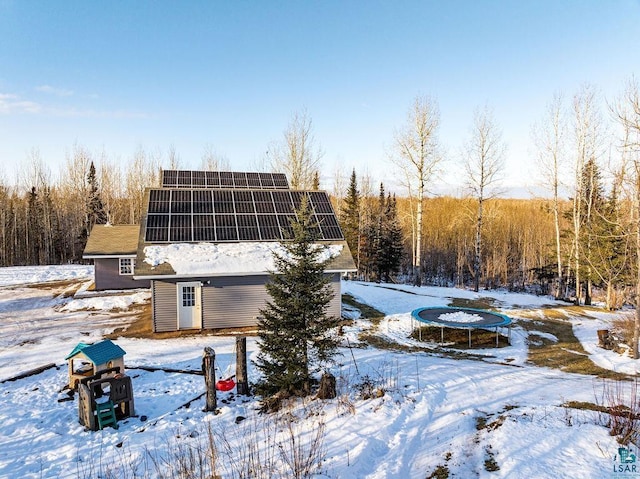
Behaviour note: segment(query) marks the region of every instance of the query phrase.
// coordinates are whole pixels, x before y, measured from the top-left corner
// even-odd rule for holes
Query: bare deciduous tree
[[[267,154],[272,170],[285,173],[289,179],[291,189],[308,189],[312,188],[314,176],[318,171],[323,154],[321,149],[315,145],[312,125],[312,121],[305,109],[300,112],[295,112],[286,129],[283,133],[283,138],[281,142],[276,142],[269,147]]]
[[[395,134],[394,153],[391,158],[394,164],[400,169],[411,200],[412,210],[415,201],[413,245],[413,275],[415,284],[420,284],[421,280],[423,212],[424,200],[429,182],[433,179],[442,158],[440,154],[438,140],[438,130],[440,122],[440,115],[438,106],[436,101],[429,97],[417,97],[408,113],[405,126]]]
[[[598,100],[596,92],[593,87],[586,85],[574,96],[573,103],[574,120],[573,127],[574,152],[575,156],[575,179],[572,210],[573,236],[573,258],[576,289],[576,304],[580,304],[582,299],[582,281],[585,281],[585,304],[590,304],[591,298],[591,273],[587,264],[583,279],[582,272],[587,262],[583,260],[584,255],[589,255],[589,244],[582,244],[584,223],[591,220],[591,207],[593,202],[590,196],[595,190],[587,188],[584,179],[585,165],[590,161],[597,163],[598,159],[602,156],[603,134],[603,123],[597,104]]]
[[[532,135],[537,148],[538,164],[544,184],[552,193],[551,207],[554,219],[556,256],[556,276],[554,292],[556,299],[563,295],[563,270],[561,246],[560,211],[559,191],[561,186],[561,175],[564,165],[567,128],[563,112],[563,101],[562,96],[558,94],[553,99],[547,108],[543,124],[534,125]]]
[[[633,234],[635,232],[636,268],[635,317],[632,344],[632,354],[634,359],[640,358],[640,232],[640,88],[636,79],[632,78],[628,83],[623,94],[614,107],[614,113],[624,130],[622,146],[631,168],[633,210]]]
[[[130,202],[129,209],[129,223],[134,224],[140,221],[142,211],[144,192],[147,187],[157,185],[160,168],[159,162],[157,157],[149,154],[140,146],[135,153],[126,173],[126,194]]]
[[[203,150],[201,158],[201,169],[208,171],[226,171],[230,170],[230,163],[228,159],[223,155],[218,152],[211,144],[206,144]]]
[[[500,179],[504,168],[505,146],[502,140],[502,133],[494,122],[492,113],[486,108],[475,112],[471,136],[465,147],[465,168],[467,185],[477,202],[474,260],[473,268],[474,280],[474,290],[478,292],[481,272],[482,245],[483,209],[485,201],[495,196],[496,192],[494,188]]]

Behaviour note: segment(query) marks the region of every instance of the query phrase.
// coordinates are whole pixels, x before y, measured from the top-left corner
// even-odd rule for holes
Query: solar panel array
[[[285,174],[278,173],[239,172],[217,171],[164,170],[162,172],[162,188],[208,188],[223,189],[227,188],[246,189],[290,189]]]
[[[313,212],[314,229],[321,240],[340,240],[344,239],[326,191],[305,191],[249,189],[245,190],[215,189],[150,189],[145,238],[145,242],[226,242],[249,241],[276,241],[290,239],[292,235],[291,221],[296,217],[295,211],[300,207],[303,196],[307,197]]]

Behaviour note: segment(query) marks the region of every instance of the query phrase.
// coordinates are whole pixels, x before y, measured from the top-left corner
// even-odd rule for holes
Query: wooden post
[[[205,380],[206,394],[206,399],[205,412],[216,411],[217,406],[215,368],[215,351],[209,347],[205,347],[202,362],[202,368]]]
[[[248,380],[247,369],[246,337],[236,337],[236,388],[237,394],[246,396],[250,395]]]

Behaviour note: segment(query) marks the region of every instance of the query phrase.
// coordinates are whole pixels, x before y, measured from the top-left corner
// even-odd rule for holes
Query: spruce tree
[[[89,172],[87,176],[87,180],[89,187],[89,196],[87,200],[87,214],[86,235],[90,234],[91,228],[96,224],[106,224],[108,219],[101,197],[99,190],[95,167],[93,162],[91,162]]]
[[[354,168],[350,178],[349,186],[341,208],[341,226],[344,233],[345,239],[350,249],[352,254],[356,259],[356,263],[359,268],[360,250],[360,206],[361,198],[358,190],[356,172]]]
[[[399,271],[401,264],[403,252],[403,240],[402,231],[397,214],[397,206],[395,196],[392,198],[389,193],[384,203],[384,211],[381,217],[381,227],[379,244],[378,267],[379,276],[381,281],[390,282],[391,275]]]
[[[310,393],[313,374],[319,371],[322,366],[330,363],[339,343],[332,329],[338,326],[339,318],[329,316],[326,311],[334,295],[330,277],[324,273],[330,258],[324,254],[325,248],[317,243],[317,226],[308,203],[304,197],[296,219],[292,222],[293,236],[291,241],[283,242],[284,254],[274,253],[275,271],[271,275],[266,287],[271,298],[261,313],[261,318],[258,323],[258,342],[260,350],[255,363],[263,375],[263,380],[258,384],[257,391],[265,397],[280,392],[291,395],[305,396]]]

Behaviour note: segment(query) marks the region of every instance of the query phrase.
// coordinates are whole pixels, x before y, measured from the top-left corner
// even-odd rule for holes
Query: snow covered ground
[[[630,469],[637,463],[621,463],[617,444],[598,413],[561,407],[567,401],[596,402],[604,383],[592,377],[533,366],[527,363],[528,332],[517,325],[519,311],[553,304],[552,299],[504,292],[481,292],[481,296],[494,298],[502,312],[516,318],[511,347],[470,351],[486,360],[454,359],[428,352],[397,352],[358,345],[358,332],[374,327],[349,307],[344,312],[354,317],[354,325],[344,328],[346,340],[333,372],[338,378],[339,398],[328,401],[300,401],[288,408],[289,426],[306,443],[313,442],[314,432],[322,431],[322,469],[313,477],[324,478],[605,478],[640,477]],[[103,477],[154,477],[152,471],[168,467],[160,462],[186,448],[206,444],[207,430],[224,439],[222,477],[239,477],[239,461],[253,446],[264,464],[278,468],[270,477],[292,477],[286,463],[287,426],[258,411],[256,398],[242,398],[230,393],[219,393],[220,414],[205,413],[203,397],[185,405],[205,392],[202,376],[137,369],[144,366],[199,370],[204,346],[214,347],[220,375],[233,373],[234,337],[199,336],[168,339],[119,339],[115,342],[126,351],[125,363],[133,380],[136,416],[120,422],[118,430],[86,431],[78,422],[77,401],[61,401],[67,373],[64,358],[78,342],[96,341],[128,320],[121,315],[131,304],[148,301],[149,292],[137,291],[101,296],[86,291],[93,269],[83,266],[0,268],[0,381],[52,361],[59,366],[28,378],[0,383],[0,478]],[[457,289],[343,282],[343,291],[385,313],[376,334],[405,346],[425,346],[408,337],[413,326],[410,311],[419,307],[449,305],[451,298],[476,299],[479,294]],[[571,319],[575,332],[593,361],[602,367],[630,374],[638,374],[638,361],[598,348],[596,330],[606,328],[616,315],[601,312]],[[80,293],[73,297],[57,287],[30,284],[64,280],[80,285]],[[380,393],[363,400],[361,393],[369,386]],[[249,357],[256,355],[256,341],[248,338]],[[257,371],[250,366],[250,378],[256,379]]]

